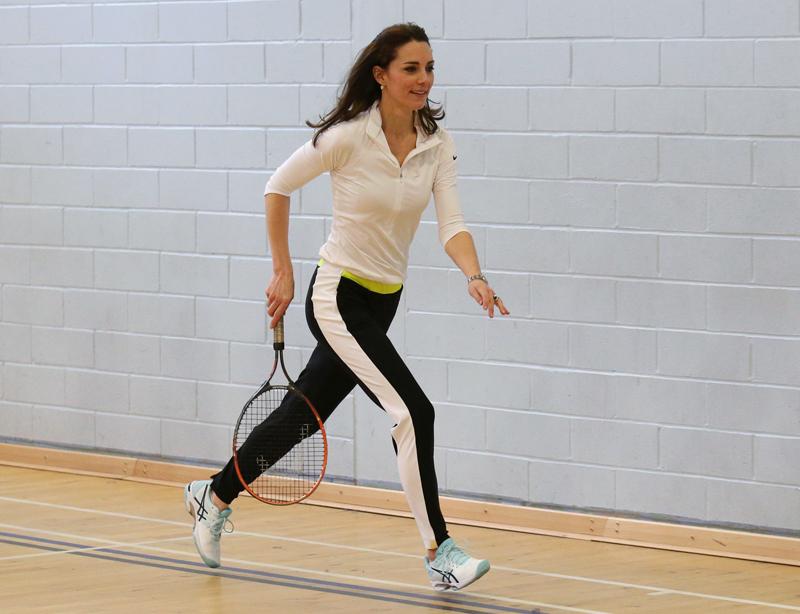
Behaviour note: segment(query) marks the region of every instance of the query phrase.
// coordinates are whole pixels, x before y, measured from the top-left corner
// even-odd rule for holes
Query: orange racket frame
[[[275,357],[272,369],[269,376],[259,389],[246,403],[236,423],[232,445],[235,471],[241,483],[250,495],[260,501],[273,505],[291,505],[299,502],[309,497],[319,486],[325,475],[328,457],[328,445],[326,431],[322,420],[310,400],[296,386],[286,369],[283,356],[284,346],[284,322],[282,317],[277,324],[274,330],[274,343]],[[267,499],[256,493],[245,480],[240,470],[237,443],[237,437],[240,425],[250,406],[254,400],[267,391],[275,389],[284,389],[296,395],[305,401],[317,422],[323,443],[323,457],[319,477],[309,490],[301,497],[289,500]],[[288,383],[287,385],[274,385],[270,383],[279,363]]]

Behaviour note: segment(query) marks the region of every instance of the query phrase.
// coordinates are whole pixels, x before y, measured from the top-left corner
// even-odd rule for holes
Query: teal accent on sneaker
[[[228,519],[233,511],[229,508],[220,511],[211,501],[210,480],[200,480],[188,483],[184,489],[184,501],[187,512],[194,518],[192,537],[198,553],[206,565],[213,568],[220,566],[220,537],[227,523],[232,525]]]
[[[487,573],[491,567],[488,560],[481,560],[470,556],[454,542],[452,538],[448,538],[437,548],[435,560],[429,561],[425,556],[425,567],[434,589],[441,591],[452,590],[458,590],[467,586]]]

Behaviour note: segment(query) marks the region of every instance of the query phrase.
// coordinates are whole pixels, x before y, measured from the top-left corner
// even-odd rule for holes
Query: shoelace
[[[452,545],[446,552],[444,552],[442,557],[445,563],[445,567],[450,571],[459,565],[469,560],[470,557],[460,548],[456,545]]]
[[[215,538],[219,538],[223,530],[227,533],[232,533],[234,529],[233,523],[225,516],[220,515],[209,523],[209,529],[211,533]],[[228,525],[230,525],[230,529],[228,531]]]

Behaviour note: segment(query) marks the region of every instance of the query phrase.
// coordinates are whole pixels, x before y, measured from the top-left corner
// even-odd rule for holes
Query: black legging
[[[411,466],[401,466],[401,476],[408,476],[403,484],[427,548],[435,548],[449,536],[438,504],[438,489],[433,462],[433,406],[419,387],[386,335],[399,303],[402,290],[388,295],[370,291],[350,279],[338,276],[335,267],[323,263],[323,283],[319,283],[320,267],[313,274],[305,302],[306,318],[311,331],[318,343],[305,367],[296,380],[296,385],[311,401],[324,422],[357,383],[375,403],[386,410],[379,397],[401,399],[405,412],[400,414],[401,433],[396,423],[393,430],[395,451],[398,452],[398,437],[405,453],[398,456],[398,462]],[[249,483],[288,452],[297,440],[275,436],[282,431],[272,425],[299,423],[297,417],[306,411],[304,402],[293,395],[286,395],[271,417],[256,427],[238,453],[243,477]],[[232,457],[223,469],[212,477],[212,489],[223,502],[230,503],[245,489],[237,477]],[[328,340],[332,333],[331,317],[339,319],[338,334],[350,335],[350,345],[343,358],[333,350]],[[390,386],[389,390],[374,383],[378,395],[358,377],[344,360],[348,360],[370,380],[374,377]],[[363,360],[353,357],[351,348],[367,357],[367,371],[363,371]],[[399,415],[393,404],[393,415]],[[320,322],[328,335],[320,329]]]

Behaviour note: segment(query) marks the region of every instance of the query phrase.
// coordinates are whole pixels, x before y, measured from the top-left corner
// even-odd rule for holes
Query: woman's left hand
[[[497,296],[489,285],[485,282],[481,280],[475,280],[469,283],[468,290],[469,294],[475,299],[477,303],[481,305],[485,311],[487,311],[490,318],[494,317],[494,309],[497,308],[502,315],[510,315],[509,311],[505,306],[501,298]]]

